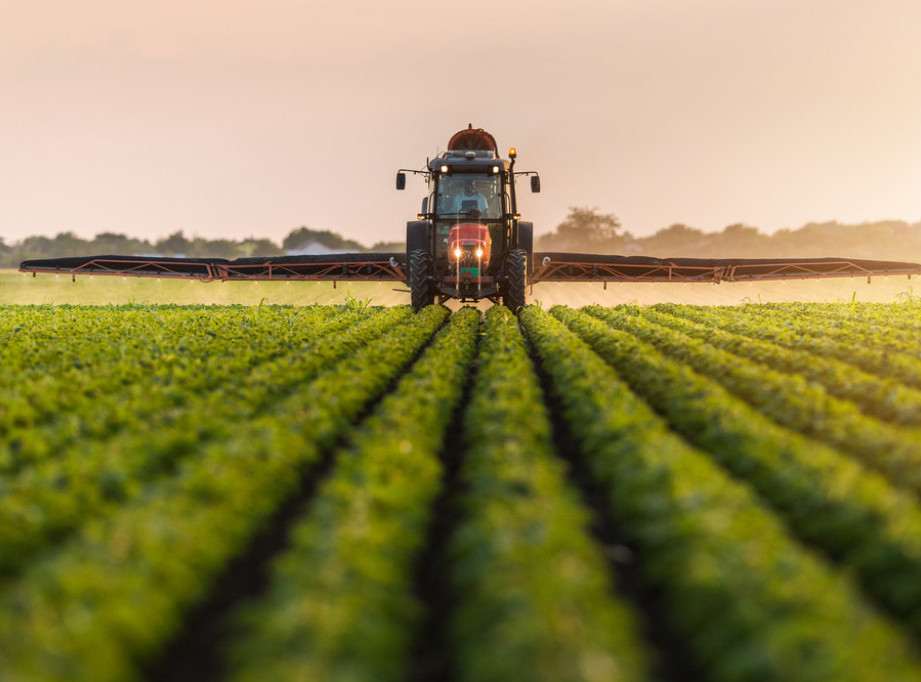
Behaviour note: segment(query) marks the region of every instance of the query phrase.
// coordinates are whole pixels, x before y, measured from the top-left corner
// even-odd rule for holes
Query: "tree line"
[[[377,251],[388,252],[405,250],[403,243],[380,242],[369,247],[330,231],[300,227],[290,232],[280,243],[269,239],[252,237],[240,240],[187,237],[182,230],[157,240],[140,239],[117,233],[106,232],[89,239],[83,239],[71,232],[62,232],[53,237],[32,236],[8,245],[0,237],[0,268],[17,268],[23,260],[90,255],[135,255],[157,257],[211,257],[232,259],[243,257],[268,257],[281,255],[314,242],[330,249],[358,252]]]
[[[718,232],[708,232],[679,223],[668,226],[647,237],[636,237],[626,230],[614,214],[600,212],[597,208],[572,207],[568,216],[554,230],[535,239],[535,250],[667,257],[738,258],[839,257],[921,262],[921,224],[894,220],[849,224],[834,221],[809,223],[797,229],[783,229],[769,235],[749,225],[733,224]],[[22,260],[87,255],[139,255],[177,257],[215,257],[226,258],[279,256],[314,242],[327,248],[352,252],[400,252],[405,250],[404,242],[381,242],[367,246],[331,231],[300,227],[292,230],[279,244],[269,239],[252,237],[241,240],[187,237],[182,230],[157,240],[140,239],[106,231],[90,239],[83,239],[71,232],[62,232],[53,237],[33,236],[9,245],[0,237],[0,268],[16,268]]]
[[[616,215],[600,213],[596,208],[572,207],[567,217],[554,231],[535,239],[535,250],[653,256],[660,257],[740,258],[837,257],[921,262],[921,221],[914,223],[893,220],[848,224],[835,221],[809,223],[797,229],[782,229],[768,235],[754,227],[739,223],[730,225],[718,232],[708,232],[679,223],[668,226],[647,237],[636,237],[624,229]]]

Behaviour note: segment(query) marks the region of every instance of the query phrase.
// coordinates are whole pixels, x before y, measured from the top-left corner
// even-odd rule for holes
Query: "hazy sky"
[[[177,230],[210,238],[258,236],[279,240],[299,225],[339,231],[365,243],[401,239],[423,196],[422,181],[411,177],[404,193],[393,188],[397,168],[419,168],[469,122],[493,132],[502,150],[518,147],[518,168],[541,171],[543,193],[520,192],[520,210],[539,232],[552,230],[574,206],[592,206],[617,215],[632,233],[644,236],[677,221],[712,232],[739,221],[769,231],[813,221],[921,220],[921,2],[914,0],[395,0],[29,0],[0,0],[0,236],[9,243],[28,235],[73,231],[85,238],[106,230],[157,239]]]

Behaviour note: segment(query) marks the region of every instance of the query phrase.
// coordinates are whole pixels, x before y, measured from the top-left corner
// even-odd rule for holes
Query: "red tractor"
[[[407,247],[406,264],[413,308],[418,310],[428,305],[453,298],[463,301],[476,301],[486,298],[515,310],[525,305],[525,293],[533,257],[533,225],[519,220],[514,177],[529,174],[532,192],[540,192],[540,181],[537,173],[514,171],[516,152],[512,147],[508,160],[500,158],[495,138],[483,129],[474,129],[471,125],[450,137],[447,151],[428,163],[425,170],[400,170],[397,175],[397,189],[404,190],[407,172],[423,175],[427,181],[428,191],[417,220],[407,222]]]

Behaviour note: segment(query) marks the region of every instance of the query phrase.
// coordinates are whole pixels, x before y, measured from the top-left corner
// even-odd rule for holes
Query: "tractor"
[[[517,152],[511,147],[507,160],[500,158],[494,136],[482,129],[474,129],[471,124],[450,138],[446,152],[427,162],[425,170],[399,169],[396,179],[397,190],[405,190],[407,173],[423,175],[429,189],[416,220],[407,222],[406,241],[406,267],[412,307],[417,311],[428,305],[450,299],[471,302],[487,299],[516,311],[525,305],[526,287],[530,278],[533,256],[533,224],[521,221],[517,208],[515,176],[530,175],[531,192],[540,192],[540,177],[533,171],[514,171]]]

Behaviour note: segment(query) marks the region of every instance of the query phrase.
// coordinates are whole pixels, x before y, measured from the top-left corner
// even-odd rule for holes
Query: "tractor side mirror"
[[[531,189],[532,193],[539,193],[541,189],[540,184],[540,177],[536,175],[530,176],[530,181]]]
[[[404,190],[406,183],[406,175],[402,172],[398,172],[396,176],[396,190]]]
[[[423,214],[427,214],[428,212],[428,197],[424,197],[422,200],[422,207],[421,213]]]

